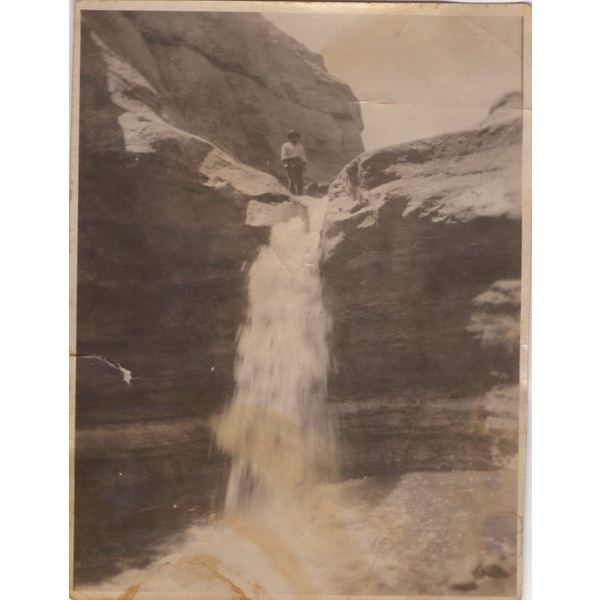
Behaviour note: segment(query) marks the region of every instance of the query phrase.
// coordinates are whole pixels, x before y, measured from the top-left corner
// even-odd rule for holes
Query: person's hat
[[[295,130],[292,130],[288,133],[287,138],[290,139],[293,137],[297,137],[300,138],[300,136],[299,132]]]

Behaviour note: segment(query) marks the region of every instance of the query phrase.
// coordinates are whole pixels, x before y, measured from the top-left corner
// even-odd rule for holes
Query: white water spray
[[[215,439],[220,448],[232,457],[232,466],[226,496],[226,510],[249,512],[269,508],[303,494],[317,483],[331,477],[335,469],[335,429],[326,407],[329,354],[328,345],[329,319],[323,304],[318,262],[321,225],[326,208],[326,199],[306,199],[306,208],[292,204],[282,212],[281,220],[273,226],[269,245],[262,248],[248,274],[248,316],[239,334],[238,353],[235,371],[236,387],[234,398],[218,422]]]

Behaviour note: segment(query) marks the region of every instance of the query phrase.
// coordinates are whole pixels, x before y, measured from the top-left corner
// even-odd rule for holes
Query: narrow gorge
[[[509,595],[515,587],[518,524],[516,503],[519,405],[521,238],[522,100],[518,92],[499,99],[486,120],[467,130],[364,152],[360,103],[348,86],[327,72],[322,59],[258,14],[87,10],[82,11],[78,185],[77,326],[75,424],[75,524],[73,570],[75,588],[82,598],[107,598],[132,590],[137,600],[190,597],[255,599],[312,594],[445,594],[461,589],[453,577],[473,554],[502,569],[503,576],[479,578],[478,595]],[[315,196],[293,197],[287,189],[278,149],[291,127],[301,130],[309,161],[307,177]]]

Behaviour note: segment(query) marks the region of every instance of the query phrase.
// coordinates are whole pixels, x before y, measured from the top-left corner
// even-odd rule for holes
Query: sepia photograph
[[[531,6],[522,4],[80,0],[74,8],[71,167],[71,599],[78,600],[335,600],[522,597],[523,513],[527,424],[531,234]]]

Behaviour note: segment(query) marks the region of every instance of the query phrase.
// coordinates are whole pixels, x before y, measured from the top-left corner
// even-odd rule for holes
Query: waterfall
[[[262,247],[248,273],[248,314],[239,334],[235,376],[236,388],[233,398],[218,422],[216,430],[216,444],[233,458],[226,496],[226,511],[252,512],[297,498],[321,481],[329,479],[335,471],[335,427],[326,405],[329,358],[328,339],[330,320],[323,303],[319,267],[319,243],[327,199],[305,198],[303,207],[293,204],[282,210],[280,220],[272,227],[269,244]]]
[[[330,320],[323,303],[319,265],[321,229],[328,200],[301,198],[303,205],[289,202],[276,209],[280,216],[272,227],[269,244],[261,248],[247,275],[248,308],[246,318],[239,331],[234,393],[229,404],[215,423],[215,442],[232,459],[223,516],[208,518],[191,527],[183,539],[177,538],[153,564],[144,570],[129,570],[100,587],[123,599],[122,590],[140,590],[135,600],[154,600],[168,597],[174,600],[235,598],[241,600],[302,600],[383,593],[395,589],[398,567],[393,553],[384,549],[390,529],[388,512],[376,532],[365,521],[380,518],[360,493],[366,482],[352,481],[329,483],[336,473],[337,424],[327,405]]]

